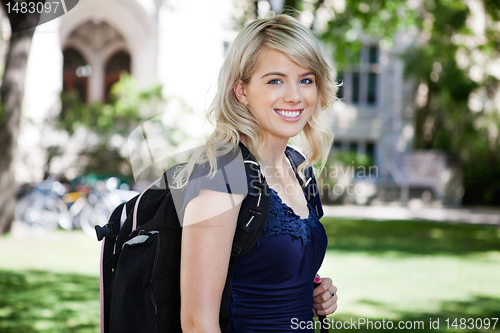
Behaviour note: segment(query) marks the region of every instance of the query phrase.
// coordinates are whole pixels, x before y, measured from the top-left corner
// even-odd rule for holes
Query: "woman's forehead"
[[[301,66],[294,61],[286,54],[278,50],[265,48],[259,52],[259,56],[257,61],[256,72],[260,72],[272,70],[275,71],[300,72],[300,74],[307,72],[311,72],[311,68],[306,68]]]

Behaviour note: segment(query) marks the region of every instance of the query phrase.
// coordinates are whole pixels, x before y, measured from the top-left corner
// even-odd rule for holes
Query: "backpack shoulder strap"
[[[296,174],[298,180],[308,200],[312,204],[318,218],[322,217],[324,213],[323,212],[322,205],[320,199],[319,192],[316,180],[314,174],[313,166],[309,166],[305,171],[305,182],[304,184],[298,175],[297,170],[298,166],[306,160],[306,157],[303,152],[296,148],[292,146],[288,145],[286,149],[285,153],[291,162],[293,168]]]
[[[261,172],[260,166],[249,152],[247,148],[240,142],[240,146],[244,162],[248,185],[248,194],[242,203],[238,217],[237,228],[233,242],[232,254],[231,255],[234,259],[247,253],[256,245],[258,240],[262,234],[263,230],[268,218],[270,203],[270,195],[267,183]]]
[[[245,166],[248,186],[248,193],[242,203],[238,217],[236,230],[233,242],[231,255],[226,282],[222,296],[219,321],[222,333],[229,332],[230,325],[229,320],[229,314],[233,276],[236,267],[237,259],[247,253],[256,246],[258,240],[262,234],[264,227],[268,220],[270,204],[270,195],[268,186],[261,172],[260,166],[244,145],[240,141],[239,145]]]
[[[113,254],[116,241],[116,235],[118,234],[120,227],[120,223],[122,212],[126,207],[125,202],[116,207],[110,216],[108,224],[109,226],[109,235],[102,238],[103,240],[101,252],[100,275],[100,288],[101,310],[101,331],[105,331],[105,328],[109,327],[109,319],[111,299],[112,281],[112,268],[104,264]]]

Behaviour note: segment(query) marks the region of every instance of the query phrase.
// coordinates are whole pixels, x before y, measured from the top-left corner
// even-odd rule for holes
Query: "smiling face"
[[[289,138],[296,136],[300,132],[312,115],[317,99],[317,90],[315,74],[309,69],[301,67],[282,52],[271,49],[263,49],[260,53],[256,68],[248,83],[238,82],[234,87],[235,94],[239,101],[248,106],[254,113],[260,126],[264,131],[267,141],[275,140],[288,142]]]

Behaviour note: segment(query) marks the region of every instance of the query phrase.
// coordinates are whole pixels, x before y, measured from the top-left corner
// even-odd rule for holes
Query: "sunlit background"
[[[240,27],[253,19],[264,17],[271,11],[292,13],[316,35],[339,84],[338,100],[327,117],[335,138],[328,161],[316,175],[325,212],[323,221],[329,237],[328,251],[320,275],[332,277],[339,290],[339,310],[330,317],[341,320],[362,317],[378,320],[425,321],[440,319],[440,331],[447,331],[446,318],[500,318],[500,61],[500,2],[491,0],[398,0],[376,1],[346,0],[208,0],[81,0],[67,13],[28,32],[15,32],[19,19],[2,0],[0,49],[2,69],[0,124],[0,232],[0,303],[0,332],[99,332],[99,244],[94,237],[94,225],[104,224],[114,207],[138,193],[152,180],[153,172],[139,173],[166,157],[202,144],[212,127],[204,117],[217,88],[217,76],[226,53]],[[144,142],[148,145],[142,153],[134,148]],[[476,326],[464,329],[471,332],[484,331]]]

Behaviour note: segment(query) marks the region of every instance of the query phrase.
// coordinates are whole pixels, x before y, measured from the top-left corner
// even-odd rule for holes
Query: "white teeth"
[[[293,118],[297,117],[300,113],[300,111],[288,111],[274,110],[278,113],[285,117],[292,118]]]

